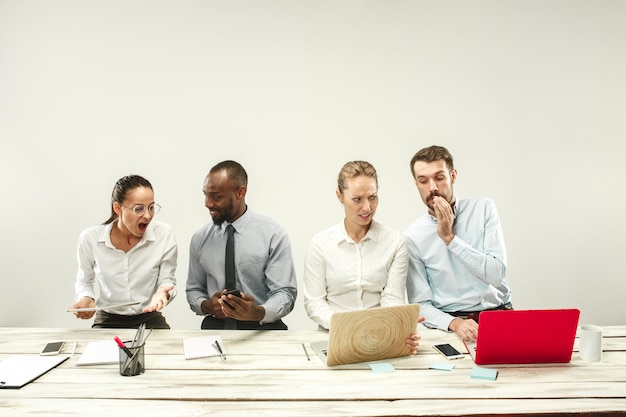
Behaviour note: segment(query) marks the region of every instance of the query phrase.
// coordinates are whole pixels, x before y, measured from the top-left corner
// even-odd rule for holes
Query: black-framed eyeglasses
[[[153,203],[148,206],[142,205],[136,205],[132,207],[122,206],[123,207],[133,211],[134,214],[139,217],[143,215],[146,211],[146,207],[148,211],[153,217],[155,215],[160,211],[161,207],[159,204]]]

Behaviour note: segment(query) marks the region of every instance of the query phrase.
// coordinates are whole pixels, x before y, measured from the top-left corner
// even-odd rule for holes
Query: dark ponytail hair
[[[117,181],[113,189],[111,197],[111,216],[102,224],[104,225],[109,224],[118,219],[118,216],[113,209],[113,204],[116,202],[121,205],[125,199],[128,191],[140,187],[145,187],[153,190],[151,183],[146,179],[138,175],[129,175],[121,178]]]

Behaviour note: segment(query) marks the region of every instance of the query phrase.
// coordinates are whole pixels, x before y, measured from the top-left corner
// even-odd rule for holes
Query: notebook
[[[478,335],[476,342],[464,342],[475,363],[479,365],[504,364],[563,363],[570,362],[580,313],[579,309],[554,309],[552,310],[527,310],[487,311],[480,313]]]
[[[311,347],[322,360],[329,366],[380,360],[410,355],[410,353],[406,345],[406,338],[416,332],[420,307],[416,304],[335,313],[331,316],[329,336],[328,341],[312,342]]]
[[[223,354],[212,345],[217,342],[221,348],[223,353],[225,354],[225,348],[221,336],[200,336],[198,337],[189,337],[183,339],[183,345],[184,355],[187,360],[211,357],[220,356]]]
[[[79,358],[76,364],[77,366],[90,365],[94,365],[115,364],[119,363],[119,348],[116,342],[112,339],[110,340],[89,342],[83,353]]]
[[[0,388],[20,388],[36,379],[67,360],[70,356],[62,355],[49,356],[21,355],[13,355],[0,362]]]

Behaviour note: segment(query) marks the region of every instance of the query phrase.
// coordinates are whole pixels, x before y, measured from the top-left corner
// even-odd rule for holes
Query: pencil
[[[302,343],[302,346],[308,361],[310,361],[310,357],[304,343]]]

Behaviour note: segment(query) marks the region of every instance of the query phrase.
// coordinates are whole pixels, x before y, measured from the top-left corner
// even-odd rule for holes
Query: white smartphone
[[[46,356],[47,355],[56,355],[60,353],[63,347],[65,342],[63,341],[59,341],[57,342],[53,342],[47,343],[43,350],[41,351],[40,355]]]
[[[437,345],[433,345],[433,348],[436,350],[447,359],[456,359],[463,358],[464,355],[452,346],[453,345],[447,344],[439,344]]]

